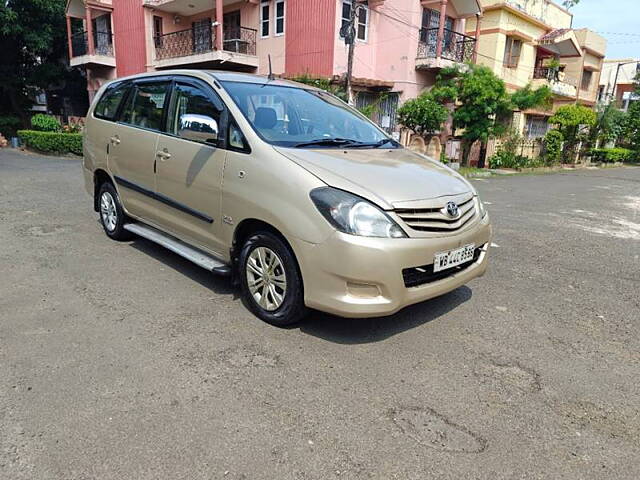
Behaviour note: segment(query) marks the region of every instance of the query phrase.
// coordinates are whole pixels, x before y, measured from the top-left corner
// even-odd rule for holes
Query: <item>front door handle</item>
[[[171,158],[171,155],[165,147],[162,151],[158,151],[157,153],[157,157],[158,157],[162,160],[167,160]]]
[[[116,135],[110,138],[110,142],[114,145],[116,145],[120,144],[120,140],[118,135]]]

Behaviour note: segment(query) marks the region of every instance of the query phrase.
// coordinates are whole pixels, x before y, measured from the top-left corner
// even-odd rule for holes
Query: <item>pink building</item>
[[[67,7],[67,23],[70,63],[86,70],[90,97],[105,81],[134,73],[181,67],[234,70],[267,74],[270,56],[273,73],[290,77],[302,74],[338,80],[347,72],[347,49],[340,30],[351,16],[351,0],[69,0]],[[480,16],[481,9],[477,0],[358,0],[355,30],[356,34],[353,84],[357,106],[380,102],[378,123],[390,130],[394,128],[395,110],[399,102],[416,96],[434,83],[437,72],[443,67],[474,60],[476,39],[465,34],[467,18]]]

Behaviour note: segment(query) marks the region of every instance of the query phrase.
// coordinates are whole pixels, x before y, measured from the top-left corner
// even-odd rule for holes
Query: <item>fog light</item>
[[[380,296],[380,290],[377,285],[355,283],[351,282],[347,282],[347,289],[350,296],[361,298],[374,298]]]

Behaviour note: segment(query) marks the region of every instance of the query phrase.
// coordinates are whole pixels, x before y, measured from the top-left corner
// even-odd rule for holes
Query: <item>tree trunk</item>
[[[462,149],[462,154],[461,165],[464,166],[468,166],[469,159],[469,155],[471,150],[472,143],[467,140],[463,140]]]
[[[488,141],[484,140],[481,143],[481,147],[479,155],[478,164],[478,168],[485,168],[486,160],[487,146],[487,142]]]

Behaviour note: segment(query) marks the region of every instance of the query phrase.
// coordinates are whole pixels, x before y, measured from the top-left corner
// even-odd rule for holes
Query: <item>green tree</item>
[[[335,95],[342,100],[346,102],[347,100],[347,93],[343,86],[334,84],[330,79],[322,77],[315,77],[305,73],[292,78],[291,80],[308,85],[324,90]]]
[[[589,139],[589,146],[595,148],[598,146],[605,146],[609,143],[614,142],[623,135],[627,119],[627,114],[617,108],[614,102],[604,106],[599,106],[596,111],[596,122],[590,130]]]
[[[640,101],[633,101],[629,107],[623,128],[623,134],[628,142],[630,147],[638,154],[640,154]],[[635,95],[640,95],[640,74],[635,78],[634,89]]]
[[[586,140],[588,136],[588,131],[583,129],[591,127],[596,124],[596,113],[590,108],[580,105],[566,105],[559,108],[553,116],[549,119],[549,123],[556,125],[563,136],[565,140],[564,157],[565,161],[572,161],[576,153],[577,147],[582,140]]]
[[[482,143],[482,149],[481,158],[483,158],[488,139],[504,131],[504,126],[494,120],[510,110],[510,99],[503,81],[499,78],[487,67],[476,65],[469,65],[463,69],[451,68],[443,69],[437,80],[432,92],[433,98],[441,102],[455,104],[455,109],[452,115],[454,128],[463,130],[463,165],[467,165],[471,147],[476,140]]]
[[[547,165],[552,165],[559,162],[562,157],[562,146],[564,141],[564,137],[560,131],[556,129],[553,129],[548,131],[544,138],[545,153],[544,157]]]
[[[32,88],[45,88],[49,85],[62,79],[66,71],[65,62],[60,60],[66,58],[65,0],[5,0],[0,3],[0,43],[2,50],[0,57],[0,113],[10,113],[19,117],[24,125],[28,125],[26,110],[31,107]]]
[[[518,90],[511,95],[511,102],[514,109],[523,111],[524,110],[541,107],[546,109],[552,107],[553,98],[553,94],[551,90],[548,86],[542,86],[536,89],[532,88],[531,84],[529,84]]]
[[[422,94],[417,98],[406,101],[398,110],[398,120],[400,124],[420,134],[429,134],[440,130],[448,115],[448,109],[440,103],[436,101],[430,93],[428,92]]]
[[[577,5],[580,1],[581,0],[564,0],[562,3],[562,4],[565,8],[569,9]]]

